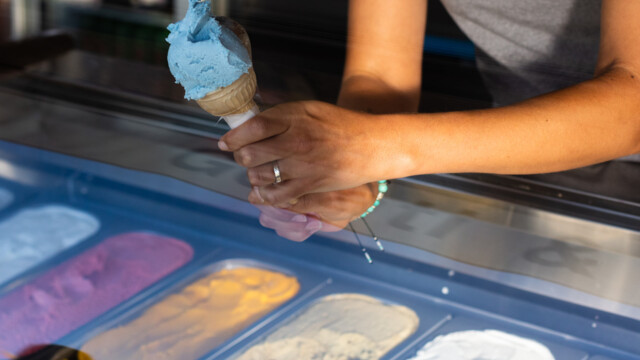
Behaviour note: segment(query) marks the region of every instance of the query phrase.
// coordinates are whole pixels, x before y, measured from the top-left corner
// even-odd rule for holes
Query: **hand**
[[[285,104],[278,106],[264,112],[223,136],[219,143],[220,150],[233,151],[235,159],[239,164],[248,168],[248,174],[251,185],[260,187],[261,205],[282,205],[307,194],[348,189],[384,178],[380,174],[393,155],[389,149],[384,149],[381,144],[385,136],[385,122],[380,120],[378,116],[348,110],[326,103],[309,101]],[[273,166],[277,160],[283,182],[279,184],[273,184],[275,180]]]
[[[331,232],[339,231],[361,215],[375,200],[377,184],[373,183],[346,190],[305,195],[286,209],[257,205],[261,211],[260,222],[263,226],[273,229],[281,236],[294,241],[303,241],[318,231]],[[248,199],[255,204],[260,204],[259,196],[254,189]]]

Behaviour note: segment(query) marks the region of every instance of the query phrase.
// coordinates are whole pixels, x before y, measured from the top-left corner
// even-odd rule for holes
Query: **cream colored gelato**
[[[140,317],[125,325],[108,331],[89,341],[81,350],[97,360],[146,360],[188,360],[200,358],[234,335],[291,298],[299,291],[299,284],[295,278],[277,272],[256,268],[237,268],[222,270],[203,278],[188,286],[181,292],[170,296],[150,308]]]
[[[439,336],[422,348],[412,360],[527,360],[554,360],[554,356],[545,346],[535,341],[496,330],[486,330],[484,331],[462,331]]]
[[[328,296],[313,304],[293,319],[267,337],[264,341],[252,347],[240,355],[236,360],[346,360],[350,359],[371,360],[380,358],[415,332],[419,322],[418,316],[411,310],[402,306],[386,304],[372,297],[358,294],[341,294]]]

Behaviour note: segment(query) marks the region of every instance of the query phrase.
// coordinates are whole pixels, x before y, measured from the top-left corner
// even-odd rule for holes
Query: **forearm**
[[[420,95],[423,45],[426,22],[427,0],[407,0],[390,2],[386,0],[350,0],[347,52],[342,86],[339,98],[338,105],[350,109],[379,114],[417,112]]]
[[[386,115],[379,118],[379,128],[387,134],[378,146],[381,154],[378,158],[382,165],[380,178],[404,177],[417,174],[451,172],[480,172],[510,174],[544,173],[574,168],[604,161],[640,151],[640,76],[622,68],[614,68],[591,80],[572,87],[507,107],[474,111],[410,115]]]
[[[390,86],[382,80],[372,76],[362,75],[354,75],[346,78],[343,82],[338,100],[337,105],[345,108],[375,114],[410,113],[417,113],[420,94],[419,90],[415,89],[411,91],[400,91]]]

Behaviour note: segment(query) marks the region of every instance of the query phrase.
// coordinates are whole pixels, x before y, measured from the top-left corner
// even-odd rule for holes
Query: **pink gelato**
[[[56,267],[0,298],[0,358],[4,358],[2,351],[15,354],[38,345],[51,343],[129,298],[185,264],[192,258],[193,250],[188,244],[179,240],[149,233],[128,233],[109,238],[98,245]]]

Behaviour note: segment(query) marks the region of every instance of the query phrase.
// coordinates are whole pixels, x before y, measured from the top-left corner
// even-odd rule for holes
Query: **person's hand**
[[[255,187],[259,187],[260,197],[256,203],[267,205],[281,205],[307,194],[348,189],[379,180],[380,174],[393,156],[390,149],[383,149],[382,142],[385,137],[385,127],[391,127],[374,115],[347,110],[327,103],[309,101],[279,105],[260,114],[222,137],[219,143],[220,150],[233,151],[237,162],[248,169],[249,182]],[[277,160],[283,182],[275,185],[274,164]]]
[[[318,231],[329,232],[339,231],[361,215],[375,200],[377,188],[374,184],[367,184],[352,189],[322,193],[316,193],[303,196],[285,209],[262,205],[254,189],[248,199],[261,210],[260,221],[261,225],[275,230],[278,235],[294,241],[303,241]]]

